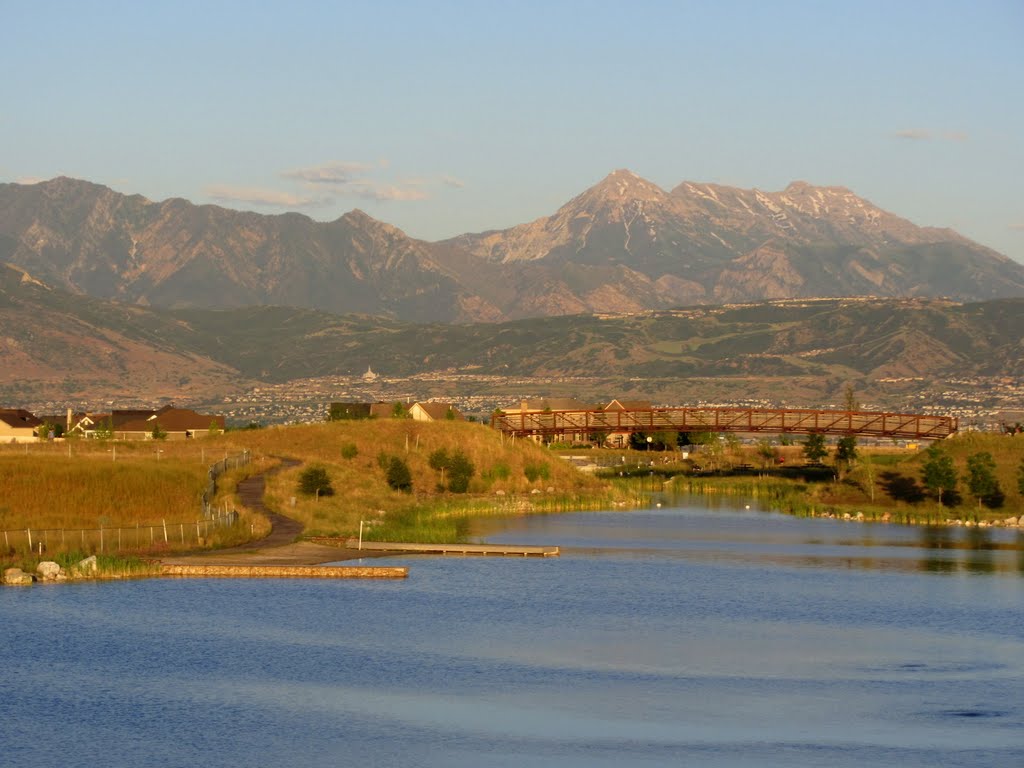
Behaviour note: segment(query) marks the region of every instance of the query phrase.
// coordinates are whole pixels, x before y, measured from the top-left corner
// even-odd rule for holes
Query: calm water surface
[[[562,545],[563,557],[551,559],[418,558],[391,562],[410,565],[410,579],[400,582],[161,580],[0,590],[0,765],[54,765],[71,762],[120,766],[623,766],[1024,766],[1024,558],[1017,533],[944,531],[795,519],[747,509],[697,507],[526,518],[491,525],[487,540]]]

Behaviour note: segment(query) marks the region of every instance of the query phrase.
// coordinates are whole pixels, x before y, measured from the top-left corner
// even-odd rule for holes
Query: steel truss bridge
[[[731,432],[748,433],[852,435],[859,436],[916,439],[941,439],[958,432],[958,421],[955,417],[879,412],[800,409],[766,409],[731,407],[668,407],[637,410],[586,410],[534,411],[505,413],[497,412],[491,417],[491,427],[514,436],[583,437],[599,433],[605,434],[667,431],[690,432]]]

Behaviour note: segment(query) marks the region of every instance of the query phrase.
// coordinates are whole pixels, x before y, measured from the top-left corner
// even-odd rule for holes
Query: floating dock
[[[278,566],[256,565],[188,565],[163,564],[161,572],[163,576],[205,578],[303,578],[356,579],[407,578],[409,569],[403,567],[322,566]]]
[[[357,539],[347,539],[346,548],[363,551],[430,554],[470,556],[544,557],[560,556],[560,551],[558,546],[536,546],[489,544],[435,544],[388,542],[369,542],[364,540],[361,545]]]

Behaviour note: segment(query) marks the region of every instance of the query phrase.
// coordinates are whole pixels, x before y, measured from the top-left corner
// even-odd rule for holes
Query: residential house
[[[199,414],[189,409],[177,408],[169,405],[156,410],[115,410],[110,414],[109,421],[114,438],[123,440],[140,439],[152,439],[155,427],[159,426],[159,431],[166,434],[167,439],[187,439],[208,434],[212,431],[223,431],[225,427],[224,417]]]
[[[555,412],[566,411],[578,412],[583,411],[600,411],[600,406],[584,403],[573,398],[541,398],[521,401],[519,407],[502,408],[501,412],[509,418],[510,422],[515,423],[522,417],[528,422],[544,426],[546,422],[550,422],[550,426],[554,428],[556,421]],[[545,442],[558,442],[577,443],[589,441],[589,435],[584,431],[552,432],[544,437]],[[542,440],[540,436],[533,436],[536,440]]]
[[[627,400],[614,399],[601,409],[613,417],[617,412],[632,411],[650,411],[653,407],[649,401]],[[606,446],[614,448],[622,448],[630,446],[630,435],[633,430],[627,429],[609,429],[604,442]],[[617,419],[611,423],[619,423]]]
[[[6,409],[0,409],[0,441],[17,443],[22,442],[36,442],[39,438],[38,429],[44,423],[28,411],[21,409]]]
[[[328,420],[332,421],[343,420],[359,420],[371,418],[371,403],[353,402],[331,402],[329,409]]]
[[[460,411],[449,403],[437,402],[416,402],[409,409],[409,414],[413,420],[422,421],[464,420],[464,417]]]

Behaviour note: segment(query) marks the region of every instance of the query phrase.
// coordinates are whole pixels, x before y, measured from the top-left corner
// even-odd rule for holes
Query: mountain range
[[[947,229],[923,228],[884,211],[842,187],[818,187],[797,181],[779,193],[685,182],[668,192],[626,170],[616,171],[548,216],[509,229],[463,235],[436,243],[418,240],[357,210],[330,222],[318,222],[300,214],[262,215],[174,199],[156,202],[84,181],[61,177],[32,185],[0,184],[0,261],[19,267],[34,279],[68,293],[150,307],[219,309],[279,305],[343,314],[360,313],[405,322],[472,323],[590,313],[626,313],[686,306],[814,297],[942,297],[969,302],[1024,296],[1024,266]]]

